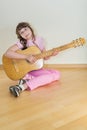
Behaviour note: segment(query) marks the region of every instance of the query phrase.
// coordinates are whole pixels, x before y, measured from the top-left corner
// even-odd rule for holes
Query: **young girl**
[[[19,60],[24,59],[28,61],[32,64],[36,62],[38,60],[34,57],[35,56],[31,54],[27,55],[18,53],[16,51],[20,49],[22,50],[27,48],[31,46],[35,46],[39,48],[41,52],[46,51],[45,49],[44,42],[43,38],[37,36],[36,37],[32,28],[29,24],[30,23],[24,22],[22,22],[18,24],[16,28],[16,33],[19,40],[19,41],[12,46],[5,52],[5,56],[6,56],[13,59]],[[12,95],[15,95],[13,96],[17,97],[21,94],[19,93],[27,89],[28,90],[32,90],[36,88],[50,83],[54,81],[59,80],[60,76],[60,72],[59,71],[47,69],[41,68],[42,69],[34,70],[29,72],[21,79],[19,81],[18,85],[16,85],[9,87],[9,89]],[[53,52],[52,56],[56,55],[59,53],[55,51],[56,52]],[[50,58],[51,57],[45,57],[44,60],[46,60]]]

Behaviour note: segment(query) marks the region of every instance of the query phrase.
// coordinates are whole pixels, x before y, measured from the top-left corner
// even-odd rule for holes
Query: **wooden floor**
[[[87,130],[87,68],[60,68],[56,67],[51,67],[53,68],[61,71],[61,77],[60,81],[57,81],[51,84],[44,86],[32,91],[25,91],[17,98],[13,97],[9,92],[9,86],[10,86],[16,83],[16,82],[9,79],[6,75],[3,69],[0,69],[0,130]]]

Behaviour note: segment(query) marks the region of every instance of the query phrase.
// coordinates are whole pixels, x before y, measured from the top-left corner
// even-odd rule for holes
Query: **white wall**
[[[30,23],[35,30],[37,34],[42,36],[46,40],[47,44],[47,49],[51,49],[51,48],[63,45],[72,41],[80,37],[82,37],[87,38],[87,0],[35,0],[9,0],[0,0],[0,47],[1,45],[0,54],[0,64],[2,64],[2,56],[6,49],[16,42],[17,40],[15,32],[15,28],[19,21],[20,22],[25,21],[30,22]],[[76,63],[77,64],[83,63],[81,64],[87,63],[87,45],[86,45],[82,47],[78,47],[74,49],[73,48],[62,52],[58,55],[55,57],[46,62],[47,63],[62,64],[60,63],[66,64],[70,63],[72,64]]]

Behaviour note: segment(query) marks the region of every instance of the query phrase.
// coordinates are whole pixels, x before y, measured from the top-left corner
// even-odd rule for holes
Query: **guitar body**
[[[25,60],[18,60],[9,58],[4,55],[3,56],[2,60],[3,62],[3,66],[6,73],[9,78],[13,80],[18,80],[24,77],[26,73],[30,72],[30,71],[39,69],[43,67],[43,59],[41,59],[37,60],[34,64],[32,64]],[[16,52],[23,54],[29,55],[30,54],[34,54],[32,55],[41,53],[40,49],[39,48],[35,46],[32,46],[24,50],[19,50]]]

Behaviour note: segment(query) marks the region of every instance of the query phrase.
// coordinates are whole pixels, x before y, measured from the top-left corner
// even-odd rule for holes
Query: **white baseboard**
[[[44,64],[44,67],[55,68],[87,68],[87,64]],[[0,65],[0,69],[3,69],[3,65],[1,63]]]
[[[87,64],[46,64],[43,66],[48,67],[61,68],[87,68]]]

